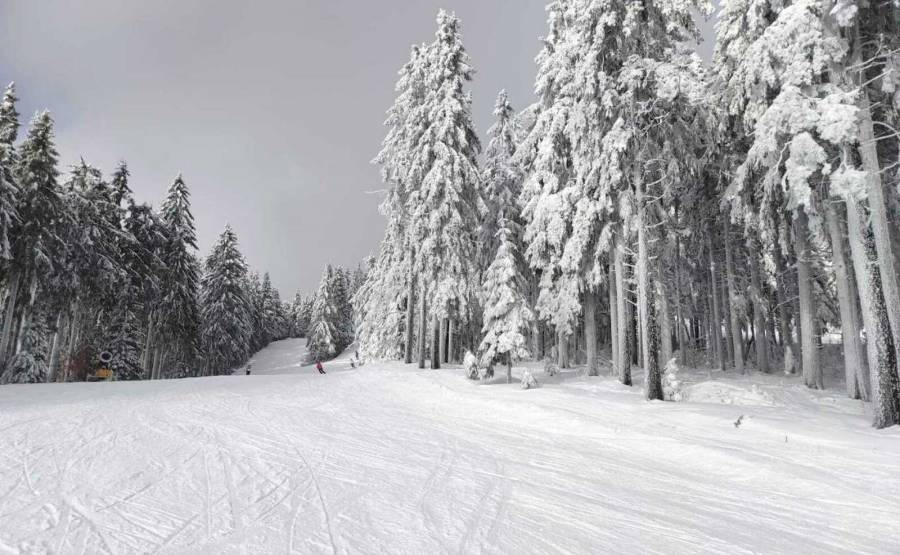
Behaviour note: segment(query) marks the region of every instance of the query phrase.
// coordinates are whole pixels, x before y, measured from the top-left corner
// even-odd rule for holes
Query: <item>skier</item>
[[[325,372],[322,364],[321,361],[317,361],[316,364],[316,368],[320,374],[326,374],[326,372]]]
[[[245,372],[248,377],[251,373],[252,365],[252,363],[248,363],[245,369]]]

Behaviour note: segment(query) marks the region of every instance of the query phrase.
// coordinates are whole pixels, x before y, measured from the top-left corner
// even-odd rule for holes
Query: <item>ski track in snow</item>
[[[255,357],[253,375],[150,382],[7,386],[0,388],[0,553],[323,553],[890,553],[900,544],[900,429],[871,430],[862,404],[843,398],[842,391],[811,392],[799,386],[797,378],[714,376],[720,388],[701,383],[695,390],[721,402],[649,403],[611,378],[582,378],[569,371],[534,390],[522,391],[517,384],[469,382],[459,369],[421,371],[398,364],[372,365],[350,371],[348,357],[326,364],[327,377],[303,365],[303,341],[278,342]]]

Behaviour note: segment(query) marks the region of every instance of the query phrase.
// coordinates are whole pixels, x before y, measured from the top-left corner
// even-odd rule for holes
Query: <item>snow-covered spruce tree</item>
[[[471,117],[471,98],[464,90],[464,84],[472,78],[473,70],[460,36],[460,25],[457,17],[442,10],[438,13],[436,40],[426,49],[427,89],[422,108],[426,116],[425,125],[412,153],[408,176],[409,182],[419,184],[417,190],[411,191],[405,207],[410,221],[407,230],[407,244],[415,244],[414,272],[421,278],[431,306],[432,328],[434,332],[431,361],[433,369],[440,367],[438,332],[444,319],[451,317],[454,310],[466,314],[469,302],[473,295],[471,278],[477,253],[474,248],[475,233],[477,229],[480,176],[476,158],[481,148]]]
[[[144,341],[142,345],[141,366],[144,378],[149,378],[159,343],[159,302],[162,296],[162,285],[166,278],[166,269],[162,256],[168,243],[168,230],[155,210],[149,204],[135,204],[132,198],[129,203],[123,225],[128,235],[135,240],[125,252],[125,262],[131,280],[130,297],[140,312],[141,327],[144,331]]]
[[[193,216],[190,210],[189,191],[180,174],[170,187],[160,212],[161,219],[167,229],[167,241],[161,257],[167,270],[161,287],[162,293],[158,311],[160,340],[152,377],[159,379],[172,368],[185,366],[193,361],[198,347],[199,316],[197,303],[199,290],[199,264],[194,254],[196,247],[196,238]]]
[[[265,272],[263,276],[260,291],[264,339],[261,347],[267,345],[273,341],[282,339],[281,305],[279,292],[273,287],[269,273]]]
[[[47,111],[35,115],[27,136],[20,149],[16,178],[19,189],[16,206],[18,218],[13,230],[13,260],[7,283],[9,292],[0,345],[0,361],[6,361],[21,344],[19,332],[27,328],[35,307],[38,280],[48,272],[64,246],[64,242],[59,233],[65,209],[57,181],[59,173],[57,169],[58,154],[54,145],[53,120]],[[21,311],[20,326],[15,326],[15,312]]]
[[[311,300],[303,295],[298,291],[295,295],[294,299],[290,307],[291,335],[296,338],[302,338],[307,337],[311,307]]]
[[[112,314],[103,338],[103,348],[112,354],[112,362],[108,365],[114,372],[117,380],[139,380],[143,378],[144,372],[141,355],[143,334],[139,324],[139,319],[135,305],[122,301]]]
[[[0,105],[0,148],[8,148],[13,147],[18,137],[19,121],[19,114],[17,110],[16,105],[19,99],[16,95],[14,83],[10,83],[5,90]]]
[[[18,135],[19,122],[16,107],[17,98],[15,94],[14,84],[11,83],[7,88],[0,103],[0,260],[9,261],[12,257],[12,239],[10,234],[18,218],[16,207],[18,189],[16,185],[15,171],[17,162],[17,154],[14,146]],[[3,263],[0,267],[5,278],[9,269]]]
[[[403,271],[404,265],[408,266],[410,261],[402,248],[402,240],[396,237],[400,230],[396,218],[389,221],[387,233],[381,244],[378,255],[364,283],[352,299],[357,325],[357,337],[362,355],[367,359],[382,360],[392,360],[406,357],[407,364],[413,360],[413,318],[410,309],[414,310],[415,282],[409,271]]]
[[[110,185],[112,189],[112,195],[114,203],[118,206],[124,208],[123,204],[132,197],[132,191],[129,185],[130,172],[124,160],[119,162],[113,174]]]
[[[17,383],[21,384],[32,383],[45,383],[47,375],[47,365],[44,357],[45,349],[41,347],[40,330],[26,329],[23,333],[23,346],[20,352],[13,356],[6,368],[0,375],[0,384],[6,384]]]
[[[334,288],[335,283],[334,270],[329,263],[323,274],[315,297],[310,324],[310,335],[307,346],[310,353],[316,360],[329,360],[339,354],[343,346],[339,343],[341,339],[339,330],[340,308],[336,303]]]
[[[249,357],[252,332],[250,307],[244,287],[247,272],[246,263],[238,247],[237,236],[227,224],[205,262],[204,274],[201,281],[200,314],[201,326],[200,339],[206,363],[207,374],[212,375],[230,374],[236,368],[245,363]]]
[[[497,359],[503,359],[507,366],[507,383],[511,383],[512,364],[514,360],[529,357],[525,335],[534,317],[526,295],[526,282],[521,273],[522,261],[514,224],[501,216],[497,223],[499,244],[496,254],[484,277],[484,320],[483,337],[480,348],[483,366],[492,366]]]
[[[538,70],[536,89],[540,99],[535,120],[529,131],[522,139],[516,153],[515,162],[526,174],[520,199],[525,230],[524,238],[526,259],[539,277],[536,307],[538,313],[556,330],[559,367],[568,367],[568,340],[576,314],[580,311],[576,276],[562,271],[562,257],[566,242],[571,233],[571,217],[574,212],[572,187],[574,178],[571,140],[567,132],[573,102],[571,96],[574,78],[571,31],[575,14],[573,0],[560,0],[547,5],[549,33],[544,39],[544,46],[537,58]]]
[[[388,110],[385,124],[388,130],[380,151],[373,162],[382,166],[382,178],[389,188],[387,196],[379,208],[388,221],[387,229],[376,259],[370,266],[366,281],[354,295],[353,300],[360,349],[367,358],[389,359],[397,358],[401,351],[407,364],[413,361],[413,333],[417,290],[420,286],[413,264],[414,246],[408,242],[408,223],[407,202],[411,191],[418,189],[420,174],[410,174],[411,161],[427,121],[423,102],[426,92],[427,60],[424,46],[413,46],[409,61],[402,67],[396,87],[397,96],[393,106]],[[419,296],[420,303],[426,301],[423,291]]]
[[[499,224],[498,216],[503,212],[509,219],[517,220],[519,215],[518,202],[521,191],[521,177],[514,160],[517,142],[514,118],[515,113],[509,101],[507,92],[503,89],[499,94],[495,104],[494,114],[496,121],[488,131],[489,142],[485,150],[483,169],[483,195],[484,203],[481,226],[480,242],[481,250],[481,266],[485,269],[491,264],[500,245]]]
[[[351,286],[349,272],[341,267],[334,269],[333,278],[333,282],[331,287],[334,297],[334,303],[338,310],[337,319],[335,323],[338,334],[338,343],[341,349],[349,345],[354,341],[355,335],[353,323],[353,310],[350,298],[348,292]]]

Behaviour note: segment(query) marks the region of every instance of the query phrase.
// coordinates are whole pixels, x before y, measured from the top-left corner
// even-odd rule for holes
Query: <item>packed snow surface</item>
[[[862,404],[845,399],[839,391],[811,392],[799,386],[796,378],[711,376],[725,387],[700,386],[707,374],[683,372],[692,401],[680,403],[645,402],[638,389],[620,386],[611,378],[585,378],[570,370],[550,379],[534,368],[540,387],[527,391],[501,377],[490,383],[466,381],[460,368],[433,371],[393,364],[350,369],[347,359],[326,366],[327,376],[302,365],[303,342],[279,342],[256,357],[253,375],[151,382],[0,386],[0,553],[847,553],[890,553],[900,545],[900,430],[871,430]]]

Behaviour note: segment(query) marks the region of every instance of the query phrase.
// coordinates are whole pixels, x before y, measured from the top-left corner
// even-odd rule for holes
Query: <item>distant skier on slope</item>
[[[317,361],[316,364],[316,368],[320,374],[326,374],[326,373],[321,362],[322,361]]]
[[[252,363],[248,363],[246,366],[245,371],[247,376],[249,376],[251,373],[252,367]]]

